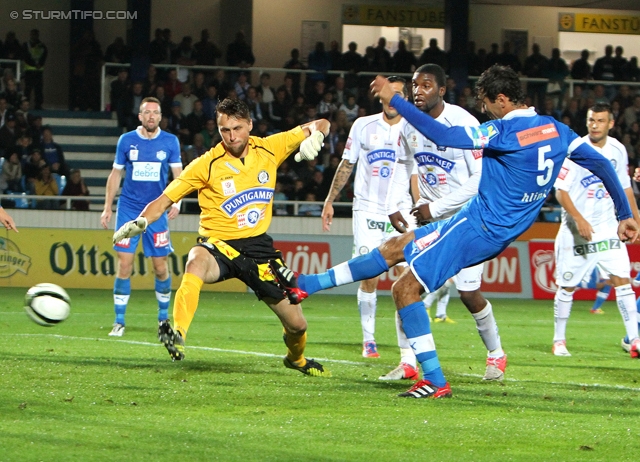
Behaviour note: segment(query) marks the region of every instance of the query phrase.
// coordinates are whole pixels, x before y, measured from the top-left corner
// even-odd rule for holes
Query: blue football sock
[[[592,310],[596,310],[596,309],[600,308],[607,299],[610,293],[611,289],[612,286],[608,285],[607,285],[600,289],[597,293],[596,298],[593,305]]]
[[[127,306],[131,291],[130,279],[126,279],[116,278],[114,283],[113,298],[114,296],[115,323],[126,325],[124,320]]]
[[[168,311],[170,302],[171,292],[171,275],[166,280],[162,281],[156,278],[155,281],[155,292],[158,303],[158,321],[168,320]]]
[[[418,361],[421,365],[424,379],[428,380],[437,387],[442,387],[446,385],[446,380],[442,371],[438,358],[430,328],[430,322],[423,303],[420,301],[411,304],[403,308],[398,311],[405,332]]]
[[[298,276],[297,282],[299,287],[310,295],[318,291],[358,281],[369,279],[388,271],[389,267],[378,249],[377,248],[367,254],[356,257],[348,261],[335,266],[324,273],[316,274],[302,274]]]

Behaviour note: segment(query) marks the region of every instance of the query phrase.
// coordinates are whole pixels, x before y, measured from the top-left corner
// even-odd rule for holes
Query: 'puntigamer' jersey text
[[[601,179],[586,169],[567,159],[564,163],[555,184],[556,189],[566,191],[574,205],[587,222],[592,226],[594,232],[604,231],[612,228],[616,228],[618,224],[614,204],[603,184]],[[607,136],[607,143],[601,148],[591,145],[610,161],[617,173],[621,184],[625,189],[631,186],[628,170],[628,156],[625,148],[620,142],[613,138]],[[571,230],[576,230],[576,225],[574,220],[563,208],[562,213],[562,226],[567,227]],[[588,142],[588,135],[582,138]]]
[[[456,212],[476,193],[482,168],[482,149],[473,150],[439,147],[433,142],[421,134],[416,128],[409,124],[405,124],[400,139],[399,158],[413,157],[414,163],[413,174],[417,174],[420,197],[419,203],[431,203],[430,210],[433,217],[440,219],[451,216]],[[480,124],[475,117],[461,107],[444,103],[444,109],[436,120],[447,126],[471,126],[476,127]],[[473,184],[461,189],[473,174],[477,174]]]
[[[305,138],[304,132],[299,126],[289,131],[262,138],[250,136],[248,143],[249,154],[241,160],[227,153],[222,142],[189,164],[178,178],[167,187],[164,192],[173,202],[177,202],[194,190],[198,190],[198,200],[201,209],[199,235],[225,240],[252,237],[265,233],[270,225],[277,168],[289,155],[296,151],[300,144]]]
[[[158,134],[152,139],[145,138],[139,132],[143,127],[137,129],[121,135],[118,141],[115,160],[113,166],[117,169],[125,169],[125,178],[118,206],[133,207],[141,210],[150,202],[160,196],[167,185],[169,167],[182,167],[179,143],[176,136],[158,129]]]
[[[405,124],[405,120],[393,125],[387,124],[383,119],[383,113],[357,118],[351,128],[344,152],[342,157],[352,164],[357,163],[354,185],[354,196],[353,210],[383,214],[387,214],[385,204],[392,176],[396,165],[398,141],[400,131]],[[407,207],[411,207],[407,183],[405,192]]]

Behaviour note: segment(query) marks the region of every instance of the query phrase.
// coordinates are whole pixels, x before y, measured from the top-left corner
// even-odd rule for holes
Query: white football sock
[[[618,308],[622,317],[628,337],[630,341],[639,336],[638,335],[637,310],[635,298],[635,294],[629,283],[621,286],[615,287],[616,296]]]
[[[488,300],[486,306],[479,313],[472,313],[476,323],[477,330],[488,352],[488,357],[497,358],[504,356],[504,352],[501,346],[501,342],[496,321],[493,313],[491,304]]]
[[[363,342],[374,341],[375,327],[375,320],[377,304],[377,296],[376,292],[368,293],[358,289],[357,294],[358,305],[360,314],[363,334]]]
[[[574,292],[570,292],[563,289],[559,288],[556,293],[554,300],[554,342],[564,340],[566,340],[566,329],[568,318],[569,318],[572,306]]]

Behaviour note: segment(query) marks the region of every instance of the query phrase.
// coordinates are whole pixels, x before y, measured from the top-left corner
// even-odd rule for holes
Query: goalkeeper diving
[[[296,152],[295,161],[311,160],[319,154],[331,124],[325,119],[317,120],[265,138],[249,136],[253,127],[249,110],[246,104],[238,100],[226,99],[217,105],[216,114],[222,142],[189,164],[158,198],[147,205],[138,218],[123,225],[113,236],[114,242],[142,233],[172,205],[194,191],[198,191],[198,200],[201,210],[199,232],[196,245],[190,250],[181,284],[175,296],[173,312],[173,328],[168,320],[159,325],[158,335],[173,360],[183,360],[185,339],[197,308],[201,288],[204,283],[210,284],[237,277],[251,288],[259,299],[264,301],[280,319],[284,329],[284,341],[287,347],[284,366],[312,376],[331,376],[319,362],[304,357],[307,323],[299,305],[291,305],[278,286],[267,262],[274,259],[284,264],[282,254],[273,248],[273,240],[266,233],[272,218],[272,205],[277,169],[282,162]]]

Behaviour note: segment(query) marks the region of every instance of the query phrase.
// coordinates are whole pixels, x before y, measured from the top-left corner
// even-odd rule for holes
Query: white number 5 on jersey
[[[552,159],[545,159],[545,154],[551,151],[551,145],[546,145],[538,148],[538,170],[543,172],[543,174],[537,176],[537,183],[539,186],[543,186],[547,184],[551,179],[554,163]]]

